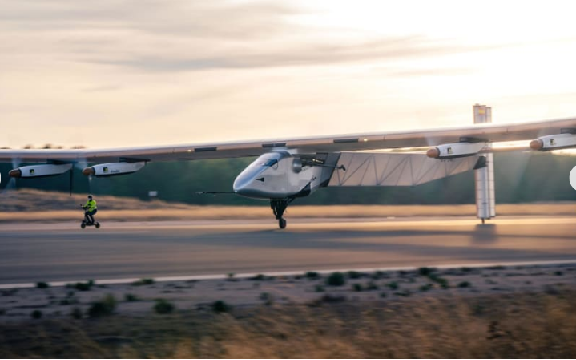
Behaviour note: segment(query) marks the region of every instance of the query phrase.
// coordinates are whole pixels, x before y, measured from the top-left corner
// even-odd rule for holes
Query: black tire
[[[95,226],[95,228],[98,228],[96,229],[100,228],[100,224],[98,223],[96,223]]]
[[[86,226],[86,224],[84,223],[83,224],[82,222],[81,227],[83,230]]]
[[[287,221],[285,219],[281,218],[280,220],[279,218],[279,227],[282,229],[286,228],[287,224]]]

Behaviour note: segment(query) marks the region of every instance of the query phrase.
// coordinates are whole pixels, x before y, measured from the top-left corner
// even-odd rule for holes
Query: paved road
[[[272,222],[211,221],[191,222],[123,223],[105,223],[99,231],[93,228],[81,230],[76,223],[56,224],[0,224],[0,284],[63,280],[110,279],[168,276],[282,271],[392,267],[566,260],[576,260],[576,218],[510,218],[496,220],[484,226],[480,225],[473,219],[372,220],[345,219],[333,220],[291,220],[287,230],[278,230]]]

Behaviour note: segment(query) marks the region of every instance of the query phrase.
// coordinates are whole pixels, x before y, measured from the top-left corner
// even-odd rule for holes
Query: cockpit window
[[[252,163],[249,167],[269,167],[276,166],[278,163],[278,159],[259,159],[259,160]]]
[[[278,162],[278,160],[276,159],[269,159],[264,165],[264,166],[269,167],[271,167],[277,164]]]

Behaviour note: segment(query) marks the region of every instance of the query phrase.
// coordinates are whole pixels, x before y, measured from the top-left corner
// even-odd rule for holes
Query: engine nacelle
[[[146,162],[136,162],[132,163],[109,163],[99,164],[89,167],[83,168],[83,174],[87,176],[92,175],[99,177],[102,176],[110,176],[130,174],[135,172],[139,170],[145,166]]]
[[[464,142],[460,143],[444,144],[431,148],[426,153],[429,158],[442,159],[449,159],[462,157],[471,156],[475,155],[483,149],[483,148],[488,146],[488,143],[483,142],[473,143],[469,143]]]
[[[533,150],[537,150],[541,151],[562,149],[576,147],[576,135],[568,133],[563,133],[563,134],[543,136],[531,141],[530,146]]]
[[[19,178],[31,178],[53,176],[59,175],[64,173],[68,171],[72,168],[72,164],[40,164],[29,166],[19,167],[10,171],[9,174],[10,177]]]

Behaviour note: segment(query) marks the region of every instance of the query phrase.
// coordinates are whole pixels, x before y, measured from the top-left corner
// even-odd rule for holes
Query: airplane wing
[[[479,124],[462,127],[442,128],[423,130],[355,134],[285,139],[261,140],[240,142],[188,144],[168,146],[97,149],[64,150],[46,149],[20,150],[0,149],[0,162],[40,163],[47,162],[85,162],[89,163],[106,162],[168,161],[185,160],[230,158],[252,156],[257,156],[267,152],[274,148],[284,148],[297,149],[302,153],[376,150],[435,146],[447,143],[456,143],[466,139],[476,139],[491,142],[502,142],[534,139],[541,136],[558,134],[568,131],[573,133],[576,128],[576,118],[541,121],[525,123],[497,124]]]

